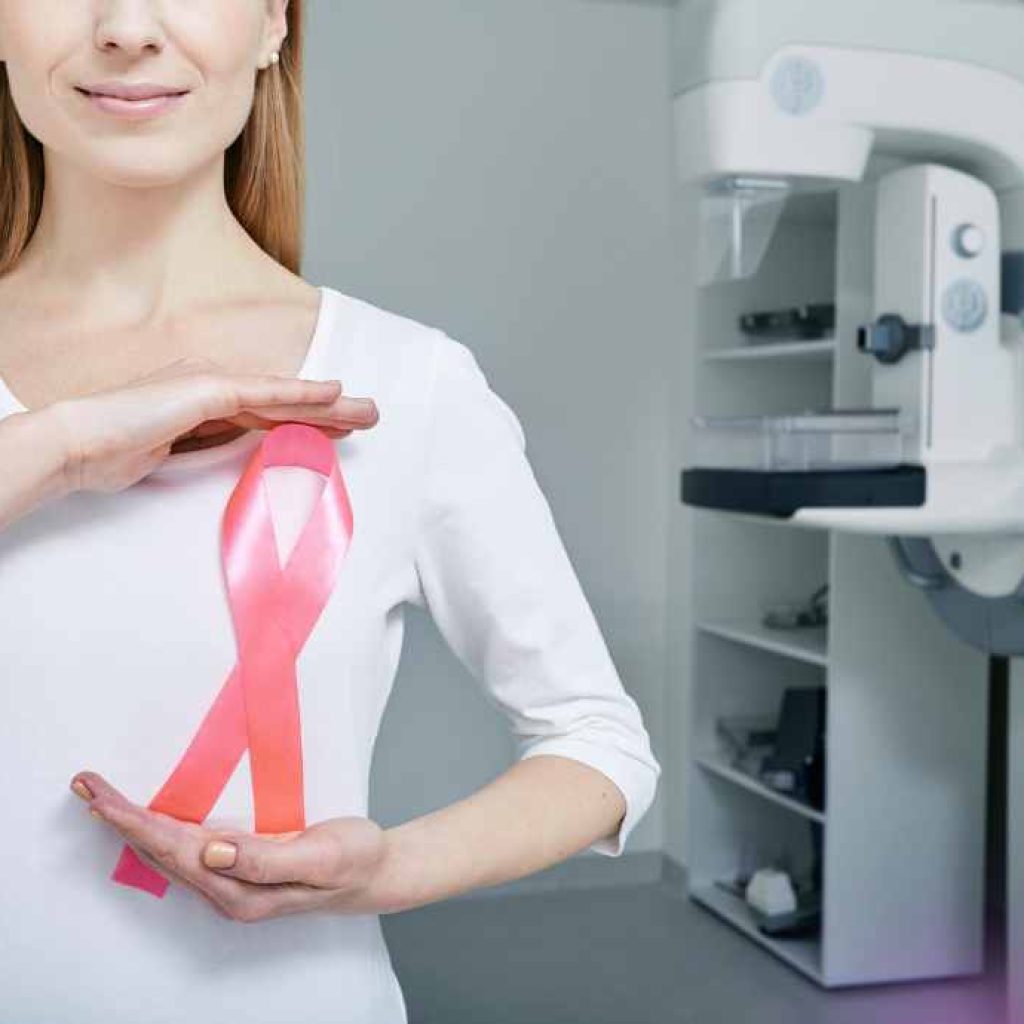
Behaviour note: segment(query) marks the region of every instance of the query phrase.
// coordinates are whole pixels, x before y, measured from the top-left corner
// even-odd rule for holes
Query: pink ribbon
[[[148,806],[152,810],[195,823],[205,820],[248,747],[257,834],[304,830],[305,826],[301,737],[296,660],[328,600],[353,533],[353,516],[333,442],[319,429],[302,423],[284,423],[268,431],[247,465],[226,505],[222,524],[221,553],[238,654],[237,661],[174,771]],[[322,493],[281,571],[262,471],[269,466],[301,466],[326,476]],[[140,858],[130,845],[124,844],[112,880],[163,897],[170,881]]]

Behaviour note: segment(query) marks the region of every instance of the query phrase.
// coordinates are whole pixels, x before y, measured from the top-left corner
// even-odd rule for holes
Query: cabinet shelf
[[[902,581],[884,538],[763,515],[687,506],[687,578],[678,591],[683,623],[677,640],[688,701],[687,797],[684,859],[692,898],[825,988],[977,974],[983,970],[984,822],[988,716],[985,686],[968,686],[987,677],[988,657],[957,640],[917,589]],[[870,182],[842,183],[834,197],[835,220],[824,229],[784,213],[763,264],[755,275],[696,291],[692,332],[688,340],[686,417],[785,413],[793,410],[862,409],[872,406],[873,365],[849,342],[873,314],[875,186]],[[777,720],[787,689],[827,688],[827,806],[822,810],[774,790],[736,766],[716,740],[717,722],[724,717]],[[759,932],[759,917],[739,894],[721,886],[771,863],[820,885],[821,931],[817,937],[777,938]],[[819,341],[788,340],[742,346],[738,325],[745,310],[787,308],[836,297],[835,335]],[[830,623],[815,629],[775,630],[761,625],[761,610],[784,601],[799,602],[827,582]],[[688,467],[696,464],[696,435],[684,432]]]
[[[759,362],[769,360],[805,361],[827,361],[834,357],[836,349],[836,340],[833,336],[817,340],[748,344],[708,350],[701,355],[705,362]]]
[[[827,639],[828,633],[827,627],[804,628],[784,631],[770,629],[753,620],[705,620],[697,624],[697,628],[702,632],[799,660],[824,667],[828,665]]]
[[[821,937],[778,939],[766,935],[759,930],[753,912],[742,898],[713,883],[691,887],[689,891],[691,897],[726,920],[765,948],[820,984],[823,980],[821,965]]]
[[[826,821],[826,814],[800,801],[786,796],[771,789],[752,776],[738,769],[732,768],[720,756],[705,754],[694,757],[695,763],[705,770],[766,800],[800,816],[824,825]]]

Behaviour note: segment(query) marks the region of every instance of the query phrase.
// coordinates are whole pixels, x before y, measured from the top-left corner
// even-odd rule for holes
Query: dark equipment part
[[[739,319],[739,327],[751,342],[771,341],[816,340],[825,337],[834,331],[836,322],[836,307],[834,303],[805,305],[781,310],[752,312],[741,315]]]
[[[884,314],[873,323],[858,328],[857,339],[857,346],[860,351],[874,355],[879,362],[886,364],[895,364],[911,351],[933,349],[935,342],[934,326],[928,325],[909,325],[899,314]]]
[[[825,780],[827,688],[823,686],[791,687],[784,691],[779,719],[777,739],[774,752],[763,762],[761,780],[770,787],[805,802],[819,810],[824,809]]]
[[[983,596],[965,588],[948,569],[936,551],[931,539],[913,536],[894,536],[887,539],[897,566],[906,580],[923,591],[933,609],[953,633],[975,648],[993,655],[1014,657],[1024,655],[1024,579],[1013,593],[1000,597]]]
[[[906,464],[886,468],[807,471],[784,471],[704,468],[684,469],[681,473],[681,501],[690,506],[788,518],[802,508],[821,507],[915,507],[924,505],[926,498],[926,469],[919,465]]]
[[[766,628],[782,630],[788,630],[804,628],[818,628],[828,625],[828,600],[829,586],[825,583],[815,591],[804,605],[795,607],[783,606],[769,609],[762,618],[762,623]]]

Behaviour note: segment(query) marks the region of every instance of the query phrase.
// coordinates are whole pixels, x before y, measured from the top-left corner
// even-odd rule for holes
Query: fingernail
[[[94,818],[102,819],[102,814],[94,808],[90,809],[90,813]]]
[[[231,867],[236,861],[237,849],[234,844],[223,841],[212,841],[207,846],[204,853],[204,860],[208,867],[218,868]]]
[[[88,788],[80,779],[76,779],[71,785],[71,789],[79,796],[86,801],[93,799],[93,794]]]

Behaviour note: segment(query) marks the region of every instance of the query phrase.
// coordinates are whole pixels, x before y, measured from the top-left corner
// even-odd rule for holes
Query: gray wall
[[[622,678],[642,710],[657,757],[665,764],[667,538],[670,518],[678,507],[678,470],[671,452],[670,416],[679,316],[671,206],[673,196],[668,61],[671,9],[661,4],[582,0],[312,0],[307,57],[309,190],[306,277],[445,330],[473,349],[492,386],[517,412],[527,436],[527,452]],[[514,750],[505,724],[443,642],[427,614],[409,607],[403,660],[375,751],[370,812],[382,825],[394,825],[472,793],[508,766]],[[628,851],[659,849],[663,840],[662,807],[674,786],[666,768],[659,798],[631,839]]]

